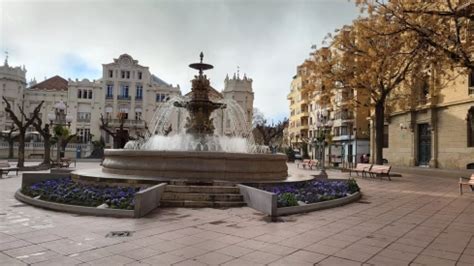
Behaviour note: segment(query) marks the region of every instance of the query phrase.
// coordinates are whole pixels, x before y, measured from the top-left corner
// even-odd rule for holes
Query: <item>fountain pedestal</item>
[[[288,175],[286,162],[287,158],[286,155],[264,154],[228,153],[220,152],[202,152],[192,151],[188,152],[168,151],[113,150],[105,150],[102,172],[123,175],[133,175],[150,177],[159,180],[172,180],[176,179],[209,181],[210,180],[217,180],[243,182],[262,181],[274,181],[286,179]]]

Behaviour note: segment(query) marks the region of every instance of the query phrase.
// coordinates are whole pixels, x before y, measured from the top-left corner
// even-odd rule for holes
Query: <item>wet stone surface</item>
[[[76,215],[45,210],[25,205],[15,200],[13,195],[20,185],[20,176],[12,176],[0,180],[0,265],[187,265],[405,265],[471,265],[474,260],[474,192],[459,196],[457,179],[441,177],[434,171],[431,177],[404,174],[390,180],[357,179],[364,195],[361,202],[311,213],[282,217],[274,221],[247,207],[227,209],[188,209],[180,208],[158,209],[143,219],[124,219]],[[291,163],[288,168],[294,178],[304,178],[316,171],[298,169]],[[111,232],[130,231],[132,235],[125,237],[105,237]],[[330,178],[347,178],[347,174],[328,170]],[[98,163],[79,163],[78,168],[98,167]]]

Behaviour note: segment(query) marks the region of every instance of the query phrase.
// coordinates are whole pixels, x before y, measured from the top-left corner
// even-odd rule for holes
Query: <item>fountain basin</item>
[[[214,152],[182,151],[127,150],[125,149],[106,149],[104,152],[104,158],[102,171],[106,173],[125,175],[141,175],[145,177],[154,177],[161,180],[168,179],[172,179],[201,180],[205,181],[214,180],[237,181],[262,181],[283,180],[287,178],[288,174],[288,169],[286,164],[287,156],[282,154],[257,154]]]

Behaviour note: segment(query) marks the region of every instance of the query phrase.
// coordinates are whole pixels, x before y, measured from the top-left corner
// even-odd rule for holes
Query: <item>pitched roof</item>
[[[152,82],[156,83],[160,85],[163,85],[168,86],[170,85],[158,77],[156,75],[152,74],[151,77]]]
[[[68,82],[69,81],[57,75],[53,77],[36,84],[29,88],[29,89],[40,90],[52,90],[63,91],[67,91],[68,87]]]

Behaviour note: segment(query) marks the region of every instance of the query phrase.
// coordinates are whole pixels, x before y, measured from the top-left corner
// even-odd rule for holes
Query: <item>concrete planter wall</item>
[[[357,192],[342,198],[315,203],[299,206],[293,206],[289,207],[277,208],[276,216],[290,215],[293,214],[309,212],[324,209],[336,207],[340,206],[359,200],[361,196],[361,192]]]
[[[240,193],[243,197],[245,202],[248,206],[271,216],[277,216],[277,195],[273,193],[249,186],[239,184]]]
[[[161,197],[167,184],[163,183],[145,189],[140,191],[135,194],[135,206],[133,210],[129,210],[91,207],[65,204],[41,200],[42,199],[35,199],[21,193],[21,189],[15,193],[15,198],[18,200],[33,206],[59,211],[79,214],[99,216],[108,216],[130,218],[138,218],[144,216],[159,206]],[[22,180],[22,187],[31,185],[35,183],[47,180],[70,177],[69,174],[25,173],[24,172]]]
[[[279,216],[302,213],[340,206],[356,201],[361,198],[361,193],[357,192],[345,197],[332,200],[315,203],[308,204],[300,206],[283,207],[279,208],[277,206],[277,195],[273,193],[263,190],[245,185],[239,185],[240,191],[244,198],[244,200],[248,206],[264,213],[271,216]]]

